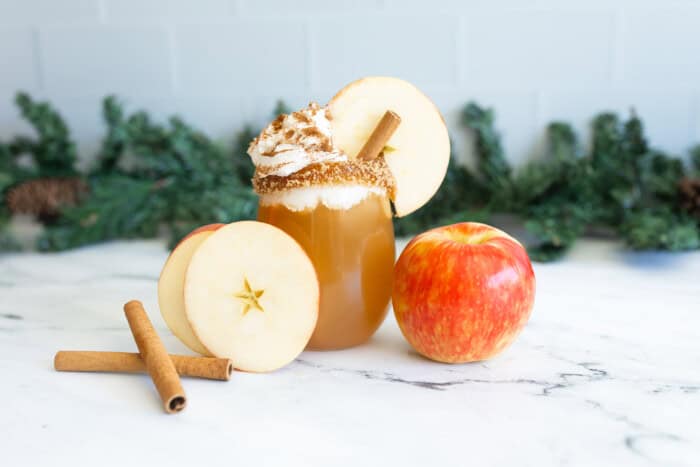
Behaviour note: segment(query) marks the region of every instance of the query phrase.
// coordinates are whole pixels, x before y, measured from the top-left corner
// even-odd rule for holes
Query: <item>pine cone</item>
[[[32,214],[45,223],[54,221],[60,214],[61,208],[77,204],[88,189],[86,184],[81,178],[40,178],[24,182],[11,188],[6,195],[6,203],[11,213],[16,214]]]
[[[681,208],[689,213],[699,221],[700,221],[700,178],[694,178],[684,177],[679,183],[680,204]]]

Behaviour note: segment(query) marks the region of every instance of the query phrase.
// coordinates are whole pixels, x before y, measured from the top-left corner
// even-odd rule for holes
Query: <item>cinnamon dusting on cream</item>
[[[351,159],[333,143],[331,127],[331,114],[328,109],[312,102],[305,108],[292,113],[279,115],[251,142],[248,152],[256,168],[253,180],[253,187],[257,193],[269,198],[272,193],[283,194],[296,189],[312,190],[316,188],[323,189],[323,199],[334,195],[327,190],[336,187],[343,187],[342,194],[346,198],[351,194],[360,200],[369,193],[382,193],[393,200],[395,189],[395,181],[387,164],[382,155],[373,160],[359,160]]]

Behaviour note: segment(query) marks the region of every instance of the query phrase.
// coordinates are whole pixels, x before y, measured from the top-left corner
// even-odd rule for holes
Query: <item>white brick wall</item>
[[[39,53],[43,87],[50,95],[75,97],[88,95],[99,97],[111,92],[133,96],[155,95],[172,92],[170,49],[167,30],[161,26],[72,25],[74,26],[42,27],[39,31]]]
[[[309,64],[305,26],[300,21],[287,21],[280,19],[234,19],[224,24],[210,24],[175,26],[175,72],[178,93],[224,95],[230,93],[241,95],[273,90],[282,95],[307,88]]]
[[[463,104],[471,98],[495,106],[510,158],[518,164],[540,146],[544,125],[553,118],[569,120],[584,132],[593,113],[605,109],[625,112],[633,105],[646,121],[652,142],[680,154],[700,138],[700,0],[412,0],[0,0],[0,139],[24,129],[11,99],[20,88],[54,102],[68,119],[79,140],[84,156],[90,156],[101,134],[98,105],[103,94],[118,93],[134,108],[145,108],[161,118],[175,111],[215,136],[228,142],[244,122],[264,123],[279,96],[295,107],[314,99],[325,102],[341,85],[367,74],[393,74],[415,82],[433,97],[448,119],[460,152],[467,144],[456,123]]]

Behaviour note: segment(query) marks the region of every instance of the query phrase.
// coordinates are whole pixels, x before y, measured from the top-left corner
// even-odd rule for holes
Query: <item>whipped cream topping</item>
[[[324,162],[344,162],[348,160],[347,156],[333,145],[331,132],[330,115],[326,107],[321,107],[316,103],[312,102],[304,109],[288,114],[283,114],[279,116],[265,128],[250,144],[248,152],[256,169],[256,174],[259,178],[273,175],[286,177],[312,164]]]
[[[301,211],[312,209],[321,204],[330,209],[349,209],[362,201],[371,194],[375,194],[386,197],[386,190],[382,188],[357,185],[338,185],[334,186],[315,186],[296,188],[282,191],[267,193],[260,196],[261,205],[283,205],[291,211]]]

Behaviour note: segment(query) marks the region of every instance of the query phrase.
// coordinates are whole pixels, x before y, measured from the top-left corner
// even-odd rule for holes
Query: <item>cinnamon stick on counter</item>
[[[140,301],[132,300],[124,305],[124,311],[142,359],[156,387],[163,402],[166,412],[173,413],[181,411],[186,405],[186,398],[176,369],[166,350],[151,323]]]
[[[54,366],[57,371],[100,372],[114,372],[143,373],[148,371],[139,353],[95,351],[58,351],[54,359]],[[178,374],[184,376],[226,381],[229,380],[233,369],[231,360],[220,358],[200,357],[176,355],[169,355]]]
[[[384,114],[368,139],[357,155],[357,159],[364,160],[371,160],[376,158],[382,151],[393,134],[400,124],[401,118],[395,112],[388,110]]]

